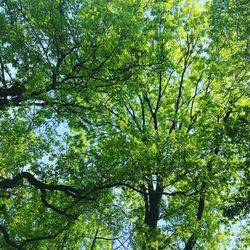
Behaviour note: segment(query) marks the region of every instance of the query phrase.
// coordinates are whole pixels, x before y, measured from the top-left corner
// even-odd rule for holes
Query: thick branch
[[[22,172],[17,175],[12,179],[6,179],[0,182],[0,189],[5,189],[17,187],[23,179],[25,179],[32,185],[36,188],[40,190],[60,191],[61,191],[70,196],[78,198],[90,200],[94,200],[93,198],[89,197],[87,197],[83,195],[84,191],[83,189],[77,189],[70,186],[64,185],[62,185],[46,184],[38,180],[31,174],[27,172]]]
[[[8,233],[3,225],[0,225],[0,230],[3,236],[6,243],[7,244],[12,247],[19,250],[24,250],[24,248],[23,248],[15,243],[15,242],[10,239],[10,237],[9,233]]]
[[[197,212],[196,221],[199,222],[201,221],[205,206],[204,192],[206,184],[204,181],[202,184],[200,197],[199,200],[198,210]],[[197,237],[195,233],[192,233],[192,234],[188,240],[184,250],[192,250],[197,241]]]
[[[41,199],[42,202],[45,207],[49,208],[55,212],[55,213],[66,216],[67,217],[71,217],[72,219],[76,219],[75,217],[65,212],[72,207],[73,207],[74,204],[63,210],[60,209],[49,203],[46,199],[46,191],[44,190],[42,190]]]

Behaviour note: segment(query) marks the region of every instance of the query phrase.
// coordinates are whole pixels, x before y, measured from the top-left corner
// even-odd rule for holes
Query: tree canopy
[[[0,249],[146,249],[150,250],[171,249],[224,249],[230,246],[236,249],[247,249],[250,245],[247,235],[250,205],[249,138],[249,120],[250,101],[249,96],[249,6],[246,0],[218,0],[208,1],[176,0],[45,0],[0,0]]]

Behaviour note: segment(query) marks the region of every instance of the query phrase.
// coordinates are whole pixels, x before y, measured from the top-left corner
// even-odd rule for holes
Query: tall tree
[[[0,247],[4,249],[200,249],[219,248],[228,243],[228,225],[241,220],[246,223],[249,206],[249,152],[249,124],[248,53],[249,42],[246,33],[247,2],[242,1],[214,1],[204,4],[194,1],[171,0],[166,2],[161,0],[141,1],[130,0],[102,1],[52,1],[1,0],[0,5],[1,36],[0,59],[1,66],[0,87],[0,148],[0,186],[1,194]],[[243,228],[240,248],[249,247]]]

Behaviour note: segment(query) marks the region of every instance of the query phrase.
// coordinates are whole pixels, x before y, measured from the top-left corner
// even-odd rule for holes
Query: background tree
[[[0,101],[1,113],[1,147],[0,156],[1,178],[0,182],[1,196],[0,246],[4,249],[200,249],[220,248],[228,242],[226,225],[247,218],[249,205],[249,171],[247,167],[249,143],[248,114],[249,104],[248,85],[248,40],[245,18],[248,6],[244,2],[216,1],[202,5],[195,1],[90,1],[24,1],[4,0],[0,3],[1,37],[0,59],[1,65]],[[243,238],[239,247],[246,248],[250,242]]]

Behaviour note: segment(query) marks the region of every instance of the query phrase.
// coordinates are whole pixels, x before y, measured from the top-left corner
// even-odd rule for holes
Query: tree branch
[[[73,197],[78,198],[89,200],[96,200],[93,198],[84,196],[83,193],[85,193],[85,190],[81,189],[77,189],[73,187],[65,185],[46,184],[38,180],[31,174],[27,172],[23,172],[18,174],[12,179],[6,179],[0,182],[0,189],[5,189],[17,187],[23,179],[25,179],[32,185],[36,188],[40,190],[60,191],[61,191],[68,195]]]
[[[3,236],[6,243],[7,244],[12,247],[19,250],[25,250],[24,248],[18,245],[13,241],[10,238],[10,237],[9,233],[8,233],[3,225],[0,225],[0,230]]]

